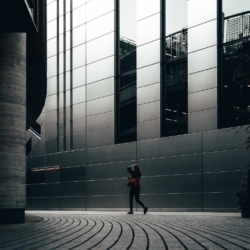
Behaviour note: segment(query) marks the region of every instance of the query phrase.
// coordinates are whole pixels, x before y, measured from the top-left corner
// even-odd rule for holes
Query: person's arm
[[[133,171],[134,173],[133,168],[132,166],[131,166],[127,168],[127,171],[132,175],[133,175]]]

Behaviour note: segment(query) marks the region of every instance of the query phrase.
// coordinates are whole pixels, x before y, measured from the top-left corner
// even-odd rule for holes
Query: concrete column
[[[5,33],[0,33],[0,223],[24,223],[25,199],[26,199],[25,188],[25,172],[26,168],[25,151],[25,132],[26,128],[25,124],[26,120],[26,33]]]

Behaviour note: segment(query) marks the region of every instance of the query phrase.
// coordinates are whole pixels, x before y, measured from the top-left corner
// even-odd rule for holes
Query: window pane
[[[85,43],[85,25],[82,25],[78,27],[73,30],[73,47],[77,46],[81,44]]]
[[[59,0],[59,16],[63,15],[64,13],[64,0]]]
[[[73,68],[75,68],[85,65],[85,45],[80,45],[80,46],[73,48]]]
[[[59,34],[65,33],[64,32],[64,16],[60,16],[59,19]]]
[[[48,5],[47,6],[47,20],[48,22],[56,18],[57,18],[57,1],[56,1]]]
[[[66,32],[70,30],[71,28],[71,22],[70,18],[71,18],[70,12],[66,14]]]
[[[84,4],[85,4],[85,0],[73,0],[72,5],[73,5],[73,9],[78,7]]]
[[[85,86],[81,87],[73,89],[73,104],[75,104],[80,103],[85,101]]]
[[[82,6],[78,8],[73,11],[73,28],[74,28],[80,25],[85,23],[85,5]]]
[[[59,75],[59,92],[65,91],[64,90],[64,74],[60,74],[62,75]]]
[[[67,72],[66,75],[66,90],[72,89],[71,88],[71,72]]]
[[[187,28],[187,0],[166,0],[166,36],[170,34],[172,34],[178,31],[180,31]]]
[[[66,92],[66,106],[67,106],[71,105],[71,92],[72,91],[68,90]]]
[[[63,34],[59,36],[59,53],[63,52],[64,50],[64,34]]]
[[[64,53],[60,53],[59,56],[59,74],[63,73],[64,71]]]
[[[69,51],[66,51],[66,71],[69,71],[71,68],[71,50],[67,50]]]
[[[47,76],[48,78],[53,76],[57,75],[57,56],[54,56],[47,59]]]
[[[66,50],[70,49],[71,47],[71,32],[70,31],[66,33]]]
[[[73,70],[73,88],[79,87],[80,86],[85,85],[85,67],[80,67],[80,68]]]
[[[47,43],[47,56],[49,57],[57,54],[57,38],[56,38],[49,40]]]
[[[47,24],[47,38],[48,40],[52,38],[57,36],[57,20],[54,20],[50,22]]]

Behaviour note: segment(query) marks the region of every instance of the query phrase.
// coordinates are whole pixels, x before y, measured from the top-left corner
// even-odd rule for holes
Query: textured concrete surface
[[[42,221],[31,224],[26,224],[21,227],[10,229],[1,230],[0,243],[1,249],[26,249],[119,249],[188,249],[192,250],[201,249],[250,249],[250,219],[245,219],[241,218],[239,213],[177,213],[150,213],[143,215],[140,211],[132,215],[128,215],[123,212],[64,212],[60,211],[48,212],[31,211],[26,214],[42,217]]]
[[[0,122],[0,193],[0,209],[7,209],[11,208],[16,209],[25,209],[25,171],[26,165],[25,156],[25,136],[26,128],[25,124],[26,120],[26,33],[14,33],[4,32],[0,34]]]

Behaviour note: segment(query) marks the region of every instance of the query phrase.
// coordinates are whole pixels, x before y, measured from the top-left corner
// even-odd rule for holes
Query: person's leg
[[[133,188],[130,188],[129,200],[130,206],[130,212],[134,213],[133,212],[133,199],[135,194]]]
[[[136,202],[144,208],[145,208],[145,205],[141,202],[139,198],[140,194],[140,186],[138,186],[135,190],[135,198]]]

